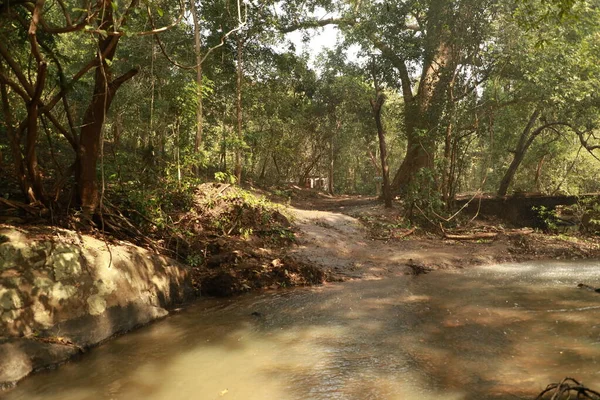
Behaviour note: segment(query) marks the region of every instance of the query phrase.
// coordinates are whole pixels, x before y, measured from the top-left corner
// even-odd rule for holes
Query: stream
[[[506,264],[452,271],[440,271],[421,276],[350,282],[248,295],[226,300],[204,299],[169,318],[113,340],[56,370],[39,373],[21,382],[16,389],[3,395],[7,400],[186,399],[211,400],[366,399],[532,399],[549,384],[570,375],[598,391],[600,383],[600,294],[576,287],[579,282],[600,287],[600,261]]]

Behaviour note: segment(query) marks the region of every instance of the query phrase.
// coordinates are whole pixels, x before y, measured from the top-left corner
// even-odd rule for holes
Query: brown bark
[[[198,94],[196,112],[196,133],[194,143],[194,151],[197,155],[201,149],[203,138],[203,100],[202,96],[203,90],[202,52],[201,43],[201,28],[195,0],[190,0],[192,18],[193,20],[195,49],[196,57],[196,82]],[[195,174],[199,174],[197,170]]]
[[[387,162],[387,150],[385,138],[385,133],[381,119],[381,113],[382,107],[385,101],[385,96],[376,87],[376,100],[371,99],[371,105],[376,124],[379,142],[381,167],[383,182],[383,196],[386,208],[392,208],[392,196],[389,178],[389,166]]]
[[[20,146],[20,138],[14,130],[13,120],[9,102],[8,94],[5,83],[0,83],[0,92],[2,100],[2,109],[4,117],[4,123],[10,142],[11,152],[16,173],[22,191],[25,197],[32,203],[36,202],[36,197],[32,185],[27,176]]]
[[[405,107],[405,126],[407,138],[407,148],[405,157],[392,182],[392,192],[405,192],[419,171],[424,168],[433,168],[434,162],[436,142],[436,131],[439,127],[447,99],[447,95],[456,67],[456,57],[452,42],[452,33],[447,20],[452,13],[450,2],[441,2],[431,2],[427,15],[427,33],[425,39],[425,54],[422,71],[416,95],[413,95],[410,80],[405,62],[383,44],[377,46],[382,52],[393,64],[400,73],[402,84]]]
[[[541,191],[540,182],[540,178],[542,170],[546,155],[543,155],[539,161],[536,170],[535,178],[534,180],[537,191],[539,192]]]
[[[334,193],[334,161],[335,157],[334,150],[334,137],[333,134],[330,140],[329,146],[330,148],[330,156],[328,172],[328,193],[331,195],[335,194]],[[339,124],[338,122],[338,126],[339,128]]]
[[[329,148],[330,152],[329,156],[328,181],[328,192],[330,195],[334,195],[334,164],[335,160],[334,143],[334,138],[337,136],[342,124],[342,121],[336,117],[336,125],[335,130],[333,134],[330,139]],[[334,115],[335,117],[335,112]]]
[[[237,128],[237,137],[238,141],[235,154],[235,165],[234,174],[238,183],[241,183],[242,169],[243,136],[242,95],[243,58],[243,48],[244,44],[242,39],[238,34],[237,47],[237,70],[236,93],[236,106]]]
[[[505,196],[517,170],[524,158],[527,150],[533,141],[532,135],[530,135],[532,129],[540,115],[540,110],[535,110],[530,117],[528,123],[521,134],[515,150],[513,159],[502,179],[498,191],[498,196]]]
[[[41,11],[44,5],[44,0],[38,0],[32,13],[32,18],[28,33],[32,53],[38,64],[36,80],[30,100],[27,105],[27,134],[25,144],[25,164],[29,181],[32,186],[35,198],[29,200],[45,202],[45,196],[41,173],[39,169],[36,147],[39,134],[38,118],[39,114],[40,101],[45,84],[47,73],[47,64],[41,55],[37,41],[37,25],[39,21]]]
[[[99,204],[99,194],[97,182],[97,165],[99,160],[102,132],[106,116],[116,92],[122,84],[138,73],[137,69],[133,69],[123,75],[112,80],[112,75],[107,60],[112,61],[116,51],[118,38],[110,36],[99,40],[99,53],[104,55],[95,70],[94,79],[94,87],[92,96],[83,118],[77,157],[76,177],[79,201],[83,211],[87,215],[94,215]],[[103,19],[100,25],[100,29],[112,29],[113,21],[112,9],[110,0],[104,0],[104,6]]]

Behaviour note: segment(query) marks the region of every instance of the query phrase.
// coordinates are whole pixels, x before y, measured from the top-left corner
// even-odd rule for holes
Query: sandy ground
[[[420,231],[400,239],[374,240],[373,233],[356,217],[375,215],[380,218],[389,214],[390,219],[398,214],[398,210],[387,211],[373,198],[348,197],[344,198],[323,198],[305,199],[293,202],[291,208],[297,229],[298,246],[290,252],[299,260],[317,265],[329,272],[332,280],[363,279],[379,279],[396,275],[416,275],[438,269],[459,268],[498,262],[521,261],[536,259],[565,259],[600,258],[600,241],[598,237],[576,237],[561,235],[549,235],[537,232],[526,234],[513,233],[509,235],[501,234],[493,240],[476,240],[468,241],[448,240],[436,235]]]

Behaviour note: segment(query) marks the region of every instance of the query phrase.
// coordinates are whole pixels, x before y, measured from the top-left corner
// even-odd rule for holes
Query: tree
[[[449,90],[461,94],[452,97],[452,101],[458,101],[463,96],[473,91],[487,76],[492,64],[484,56],[484,43],[490,36],[489,28],[497,9],[493,1],[462,0],[457,2],[423,1],[413,1],[398,3],[358,2],[354,4],[344,4],[339,7],[340,18],[322,19],[318,20],[309,18],[299,22],[284,21],[284,32],[337,23],[351,42],[359,43],[366,52],[378,51],[379,63],[389,63],[395,70],[396,82],[389,82],[401,90],[404,100],[404,127],[407,143],[406,154],[393,179],[392,187],[395,192],[407,191],[424,167],[434,173],[434,160],[442,128],[441,123],[450,98]],[[287,19],[298,20],[296,15]],[[434,183],[419,182],[418,185]]]
[[[121,10],[117,3],[110,0],[86,3],[82,9],[61,2],[58,7],[50,7],[43,1],[17,2],[14,6],[7,2],[1,6],[1,18],[9,23],[14,30],[2,30],[3,43],[12,43],[19,52],[9,51],[3,44],[0,48],[1,59],[7,66],[1,73],[3,106],[13,146],[13,160],[18,171],[28,172],[20,175],[22,187],[30,202],[40,201],[48,205],[58,194],[48,197],[45,190],[36,152],[39,135],[39,123],[46,127],[46,118],[61,133],[75,151],[75,162],[64,174],[75,174],[79,203],[86,215],[94,215],[100,201],[97,180],[97,165],[101,150],[103,128],[108,111],[118,89],[139,72],[136,66],[115,77],[113,64],[119,43],[127,33],[126,28],[133,18],[134,11],[139,7],[134,1]],[[64,40],[62,34],[69,34],[68,38],[85,38],[84,34],[91,34],[95,40],[90,40],[95,49],[90,58],[68,82],[64,75],[64,69],[57,43]],[[89,102],[80,124],[81,128],[78,135],[68,100],[68,94],[76,83],[93,69],[93,87]],[[10,114],[13,110],[7,86],[19,96],[25,105],[26,117],[17,125]],[[170,25],[144,32],[138,31],[134,35],[146,35],[161,32],[177,24],[183,15],[181,8],[179,19],[172,20]],[[68,125],[68,129],[53,112],[61,101]],[[24,61],[30,56],[38,64],[32,72]],[[51,78],[58,78],[59,91],[52,93]],[[24,151],[17,147],[23,133],[27,134]],[[26,79],[26,73],[35,73],[35,81],[33,85]],[[26,33],[30,48],[25,48],[21,39]],[[49,68],[47,58],[51,60],[53,69]],[[79,10],[73,15],[72,9]],[[147,15],[152,15],[149,7]],[[20,59],[14,58],[15,53]]]
[[[594,142],[594,131],[598,125],[598,107],[600,100],[595,89],[598,85],[597,74],[599,73],[597,52],[592,49],[599,44],[597,36],[598,28],[594,21],[600,16],[597,10],[589,4],[583,2],[569,9],[571,17],[558,23],[550,23],[538,26],[535,31],[523,31],[518,18],[524,11],[517,9],[515,16],[505,16],[502,21],[504,28],[502,42],[504,46],[502,55],[504,68],[495,75],[505,84],[507,90],[497,91],[504,99],[511,98],[512,104],[508,107],[519,107],[530,111],[524,127],[511,150],[512,159],[499,185],[498,195],[502,196],[506,194],[527,152],[537,138],[547,134],[551,135],[547,145],[567,135],[576,135],[582,147],[591,152],[600,148]],[[526,4],[526,17],[535,18],[536,12],[540,19],[548,13],[546,6],[540,5],[534,9],[532,4]]]

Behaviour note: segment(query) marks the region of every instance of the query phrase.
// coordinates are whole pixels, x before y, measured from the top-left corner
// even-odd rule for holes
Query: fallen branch
[[[401,239],[408,236],[412,234],[416,231],[416,227],[414,227],[409,230],[402,233],[398,235],[394,235],[393,238],[397,239]]]
[[[31,205],[27,204],[17,201],[11,201],[0,197],[0,205],[3,205],[9,208],[20,210],[37,217],[43,216],[48,214],[48,209],[38,204]]]
[[[488,239],[492,239],[497,237],[499,233],[491,232],[481,232],[483,233],[463,234],[454,234],[444,233],[444,237],[447,239],[456,240],[471,240]]]
[[[509,236],[514,235],[527,235],[531,234],[535,232],[534,229],[529,228],[525,228],[523,229],[519,229],[504,231],[503,233]]]

